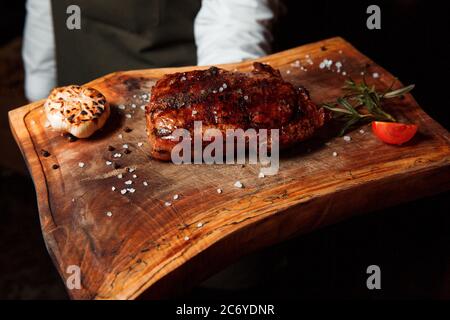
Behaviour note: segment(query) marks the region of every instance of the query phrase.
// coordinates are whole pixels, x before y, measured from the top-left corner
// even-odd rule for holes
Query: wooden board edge
[[[46,248],[56,268],[60,274],[62,279],[62,270],[59,270],[59,266],[58,261],[60,257],[55,240],[50,231],[56,228],[50,207],[49,194],[47,182],[38,153],[39,151],[35,149],[33,142],[25,122],[26,116],[33,110],[42,106],[44,100],[40,100],[17,109],[8,112],[8,119],[12,134],[21,152],[34,184],[38,207],[39,215],[39,219]]]
[[[198,273],[192,272],[198,268],[202,268],[202,262],[209,261],[209,276],[220,270],[223,265],[214,265],[214,259],[208,259],[212,247],[221,252],[226,256],[233,256],[227,263],[231,263],[245,255],[267,246],[275,244],[338,222],[362,213],[367,204],[364,199],[368,198],[371,203],[371,212],[409,201],[415,200],[450,190],[450,160],[445,165],[417,170],[414,175],[403,173],[371,181],[365,184],[355,205],[355,209],[351,211],[346,210],[347,199],[353,195],[352,188],[344,188],[339,190],[334,194],[329,193],[315,197],[278,212],[273,212],[255,220],[227,234],[216,241],[211,241],[209,246],[201,251],[194,254],[183,264],[179,266],[166,266],[164,270],[170,269],[167,273],[153,283],[146,283],[132,291],[126,293],[122,292],[120,296],[109,297],[113,299],[135,299],[139,297],[155,299],[173,298],[172,286],[166,282],[175,283],[180,290],[175,294],[183,293],[201,280],[205,280],[208,274],[197,277]],[[273,228],[273,224],[291,226],[291,232],[280,237],[271,238],[270,232],[279,228]],[[377,190],[388,199],[382,202],[371,200],[370,195],[373,185],[381,186]],[[240,237],[247,239],[248,244],[241,244],[239,253],[236,257],[226,251],[235,247],[236,240],[232,240]],[[428,188],[419,183],[410,183],[424,179],[432,179],[437,182],[434,189]],[[263,242],[255,242],[245,236],[250,233],[263,238]],[[403,195],[400,201],[389,197],[398,190],[402,190]],[[314,215],[313,211],[317,211],[317,202],[324,211],[309,221],[308,218]],[[324,218],[331,211],[340,213],[332,221]],[[299,229],[292,226],[305,222],[309,222]],[[97,295],[94,299],[105,299]],[[336,194],[346,195],[340,197]],[[342,202],[333,202],[337,200]]]

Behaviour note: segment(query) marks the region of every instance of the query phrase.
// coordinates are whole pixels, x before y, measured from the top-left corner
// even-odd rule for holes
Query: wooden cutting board
[[[279,174],[262,179],[258,178],[259,167],[254,165],[177,165],[155,161],[148,156],[149,146],[146,140],[143,106],[154,82],[165,73],[190,70],[198,67],[121,72],[111,74],[89,83],[106,95],[113,108],[112,116],[103,132],[90,139],[71,142],[47,126],[41,101],[11,111],[9,115],[11,128],[24,156],[36,187],[42,231],[48,250],[64,281],[72,274],[66,271],[73,264],[81,269],[81,288],[67,291],[73,299],[134,299],[143,294],[147,297],[164,297],[185,290],[249,252],[355,215],[450,189],[450,134],[424,113],[411,95],[392,102],[388,109],[402,120],[418,124],[421,130],[411,143],[400,147],[385,145],[373,136],[367,125],[350,133],[352,140],[348,142],[325,133],[282,154]],[[339,96],[346,76],[361,81],[361,72],[367,69],[368,80],[380,88],[387,88],[395,78],[341,38],[334,38],[258,59],[281,70],[283,77],[296,85],[306,85],[317,104]],[[319,64],[325,59],[343,62],[339,74],[335,67],[321,69]],[[251,61],[223,66],[228,69],[251,70]],[[134,193],[120,194],[126,180],[133,180]],[[120,163],[121,168],[114,169],[104,163],[109,160]],[[123,155],[123,143],[128,145],[131,153]],[[233,186],[238,179],[246,188],[240,189]],[[45,158],[40,150],[47,150],[51,155]],[[113,158],[114,152],[122,153],[122,158]],[[116,147],[116,151],[108,151],[108,146]],[[129,173],[126,168],[135,168],[135,172]],[[380,78],[374,78],[372,73],[378,73]],[[179,200],[172,199],[178,193]]]

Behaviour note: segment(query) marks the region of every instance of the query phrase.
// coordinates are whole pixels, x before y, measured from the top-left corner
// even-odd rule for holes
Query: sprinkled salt
[[[143,184],[144,186],[148,186],[148,182],[146,181],[144,181]]]
[[[217,193],[220,194],[222,193],[222,189],[218,188],[220,189],[217,189]]]
[[[123,189],[119,192],[123,195],[127,193],[127,190],[125,189]]]
[[[112,212],[111,211],[107,211],[106,214],[109,218],[110,217],[112,216]]]
[[[347,74],[344,70],[342,73],[343,76],[346,76]]]
[[[198,112],[195,110],[193,110],[192,113],[192,115],[196,115]]]
[[[125,110],[126,106],[125,108],[125,105],[122,104],[118,106],[119,109],[124,110]]]
[[[379,73],[375,72],[372,74],[373,79],[374,78],[375,79],[379,78]]]
[[[123,156],[119,153],[116,153],[112,156],[115,158],[119,158]]]
[[[128,149],[129,148],[128,144],[124,144],[123,147],[123,148]]]
[[[263,172],[260,172],[258,176],[260,178],[264,178],[265,176]]]
[[[334,152],[332,153],[333,157],[337,157],[338,153],[337,155],[337,152]]]
[[[244,100],[248,100],[249,98],[246,94],[244,97]]]
[[[171,202],[165,202],[165,206],[171,206]]]
[[[143,146],[143,144],[144,143],[140,142],[137,144],[139,147]]]
[[[79,162],[78,165],[81,169],[82,168],[85,166],[85,163],[83,162]]]
[[[351,137],[347,135],[346,134],[343,138],[346,142],[350,142],[351,141]]]
[[[128,172],[131,173],[135,171],[135,168],[128,168]]]
[[[186,241],[188,241],[190,238],[187,236],[185,236],[184,239]]]
[[[176,193],[173,197],[174,201],[175,200],[179,199],[179,195],[177,194]]]
[[[118,174],[117,177],[117,178],[122,179],[123,175],[122,174]]]
[[[144,111],[145,109],[145,105],[141,105],[140,108],[140,109]]]
[[[197,225],[197,228],[201,228],[203,225],[202,221],[201,223],[200,221]]]
[[[361,129],[358,131],[362,134],[364,134],[366,132],[362,129]]]
[[[124,182],[126,185],[131,185],[133,182],[134,181],[128,180]]]
[[[113,191],[115,191],[116,189],[113,185],[111,189]]]
[[[289,70],[287,70],[286,73],[289,74],[292,72]]]
[[[124,137],[122,136],[124,135],[120,134],[118,135],[119,139],[122,139]]]
[[[135,180],[137,177],[137,175],[135,174],[132,176]]]
[[[222,86],[225,90],[227,88],[227,84],[225,83],[224,82]]]
[[[134,110],[136,108],[136,104],[132,104],[131,106]]]
[[[181,79],[181,81],[184,81],[188,79],[184,76],[182,76]]]
[[[127,114],[125,115],[127,119],[128,117],[130,119],[132,117],[131,114]]]
[[[220,87],[219,90],[219,92],[223,92],[223,87]]]
[[[112,163],[113,162],[109,161],[104,162],[107,164],[105,165],[109,165],[108,166],[112,164]]]
[[[131,193],[134,193],[135,191],[135,189],[133,188],[127,188],[127,191]]]
[[[234,184],[235,187],[239,188],[243,188],[243,185],[240,181],[236,181]]]

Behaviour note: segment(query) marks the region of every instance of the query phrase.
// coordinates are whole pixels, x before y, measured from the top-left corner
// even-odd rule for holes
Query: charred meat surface
[[[210,128],[215,128],[221,130],[224,137],[226,129],[280,129],[280,148],[285,148],[312,136],[317,129],[323,126],[328,117],[328,113],[323,109],[316,106],[310,99],[308,92],[303,87],[297,88],[282,79],[280,72],[267,65],[254,62],[252,71],[247,73],[227,71],[213,66],[207,70],[200,70],[166,75],[158,81],[153,88],[150,101],[146,108],[146,119],[147,131],[152,149],[152,156],[157,159],[169,161],[172,149],[179,141],[170,136],[174,130],[181,128],[189,130],[192,136],[194,128],[194,121],[202,121],[203,130]]]

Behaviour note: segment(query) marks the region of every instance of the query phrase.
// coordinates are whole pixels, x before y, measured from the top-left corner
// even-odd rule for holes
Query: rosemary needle
[[[325,103],[321,106],[333,112],[335,119],[343,122],[343,126],[340,132],[341,136],[358,124],[373,121],[382,121],[395,122],[396,120],[393,116],[383,110],[382,105],[385,100],[402,96],[411,91],[415,85],[410,85],[396,90],[392,90],[395,80],[389,88],[384,92],[378,92],[373,85],[369,87],[364,77],[362,82],[358,83],[351,79],[346,81],[343,88],[345,95],[341,97],[337,98],[335,102]]]

